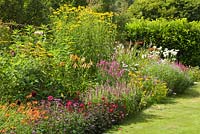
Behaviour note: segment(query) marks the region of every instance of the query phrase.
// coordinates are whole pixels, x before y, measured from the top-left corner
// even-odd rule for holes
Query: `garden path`
[[[198,83],[190,89],[183,95],[179,96],[175,96],[167,99],[164,104],[158,104],[154,105],[135,116],[131,118],[130,118],[121,125],[120,126],[106,133],[108,134],[200,134],[200,83]]]

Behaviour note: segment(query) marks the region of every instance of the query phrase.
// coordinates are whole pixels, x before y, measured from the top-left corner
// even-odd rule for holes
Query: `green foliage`
[[[112,14],[108,13],[103,14],[92,12],[91,10],[81,7],[77,8],[65,6],[60,8],[62,11],[67,8],[66,12],[60,13],[61,19],[58,14],[54,16],[52,30],[48,30],[47,27],[36,28],[32,26],[27,26],[26,28],[19,30],[14,30],[12,37],[13,39],[13,43],[8,50],[2,53],[0,64],[1,71],[0,78],[2,79],[1,84],[1,92],[4,97],[14,100],[19,99],[24,100],[24,97],[31,92],[36,91],[38,98],[43,98],[51,94],[57,97],[65,97],[73,95],[76,91],[84,92],[88,87],[92,87],[94,82],[96,81],[96,63],[101,59],[106,59],[111,55],[113,43],[114,41],[115,27],[111,22],[111,18]],[[75,21],[81,21],[77,24],[74,24]],[[58,10],[55,14],[60,12]],[[68,16],[64,15],[68,14]]]
[[[45,23],[47,23],[48,18],[48,14],[50,13],[48,5],[45,0],[41,1],[37,0],[2,0],[0,4],[0,13],[1,19],[5,22],[14,21],[20,24],[30,24],[39,25]]]
[[[133,19],[131,23],[127,24],[126,27],[128,33],[128,37],[133,41],[137,41],[141,40],[145,42],[145,44],[152,44],[158,46],[162,46],[163,48],[176,49],[180,50],[178,54],[178,60],[185,64],[193,66],[199,66],[200,64],[199,59],[198,61],[200,54],[200,47],[199,42],[200,42],[199,38],[200,34],[200,23],[198,22],[189,22],[185,19],[184,19],[169,21],[163,19],[159,20],[151,21],[140,19],[141,20]]]
[[[87,4],[86,0],[1,0],[0,3],[0,20],[1,18],[4,22],[8,22],[13,21],[20,24],[25,24],[38,25],[45,24],[49,23],[50,19],[49,20],[49,15],[51,15],[52,11],[52,9],[55,9],[60,7],[60,5],[67,4],[65,3],[70,4],[74,6],[86,6]]]
[[[22,109],[22,107],[16,107],[10,106],[6,103],[7,104],[0,104],[1,111],[0,112],[0,133],[9,133],[20,132],[18,133],[26,132],[30,132],[32,128],[29,125],[25,124],[22,123],[22,120],[26,118],[26,115],[20,112],[22,111],[18,110],[21,108]],[[29,109],[26,107],[26,108],[24,107],[23,109],[25,110]]]
[[[158,79],[167,83],[167,86],[170,90],[167,92],[170,94],[174,92],[179,94],[185,92],[193,83],[192,79],[190,77],[187,72],[181,71],[180,68],[175,65],[168,64],[164,63],[160,64],[161,63],[153,63],[155,64],[150,64],[144,68],[143,67],[143,71],[142,69],[143,74],[146,74],[154,77]]]
[[[127,9],[130,4],[132,4],[132,0],[93,0],[89,2],[89,6],[90,6],[94,9],[99,12],[111,12],[109,11],[115,12],[119,12],[117,13],[123,12]]]
[[[200,20],[199,9],[200,11],[200,1],[198,0],[135,0],[133,4],[131,6],[130,5],[129,12],[132,16],[137,18],[152,19],[154,20],[158,18],[174,19],[181,18],[186,18],[190,21],[196,20]]]
[[[36,124],[35,128],[33,131],[33,132],[38,133],[55,133],[55,132],[59,133],[76,134],[84,134],[84,130],[85,122],[83,115],[80,113],[73,112],[71,113],[67,111],[66,110],[65,108],[61,109],[60,110],[62,111],[57,111],[59,110],[55,108],[51,108],[52,112],[53,113],[49,113],[49,118],[44,120],[40,121],[40,123]]]
[[[46,88],[48,88],[49,92],[53,92],[52,91],[55,87],[49,88],[52,86],[51,77],[50,78],[51,73],[46,71],[49,69],[52,69],[50,59],[52,59],[50,53],[45,49],[44,35],[38,35],[34,34],[35,30],[33,27],[29,26],[25,29],[20,31],[19,30],[15,30],[12,36],[13,40],[14,43],[9,47],[9,50],[5,51],[2,55],[2,59],[0,63],[1,65],[1,73],[0,78],[2,79],[1,82],[1,94],[13,100],[18,99],[24,99],[25,96],[31,92],[35,90],[36,92],[41,91],[38,95],[41,97],[40,95],[44,95],[45,92],[47,92]]]
[[[10,32],[10,28],[2,23],[0,19],[0,49],[3,50],[3,49],[8,47],[10,43],[11,39],[10,35],[11,33]],[[0,54],[1,56],[1,51]]]
[[[142,110],[144,108],[152,104],[160,102],[162,99],[166,97],[167,91],[168,89],[165,82],[163,82],[158,79],[147,74],[147,73],[144,75],[138,71],[136,72],[131,72],[129,73],[131,80],[130,78],[129,86],[134,89],[136,89],[136,98],[138,99],[134,100],[139,102],[137,102],[138,104],[136,108],[136,111]]]
[[[189,74],[193,81],[198,82],[200,81],[200,69],[197,65],[196,67],[190,67],[188,71]]]

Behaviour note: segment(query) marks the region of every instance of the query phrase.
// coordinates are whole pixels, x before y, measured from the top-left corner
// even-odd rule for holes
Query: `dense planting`
[[[114,125],[120,124],[123,120],[152,105],[161,102],[167,95],[184,93],[195,81],[200,80],[198,67],[189,67],[177,61],[177,54],[181,53],[185,51],[194,53],[185,57],[180,54],[178,58],[185,63],[195,65],[199,63],[193,59],[198,56],[198,22],[193,22],[189,23],[185,20],[170,21],[170,27],[166,20],[155,21],[137,20],[127,25],[129,36],[133,41],[136,41],[134,45],[130,43],[130,48],[116,40],[116,36],[120,36],[116,29],[121,29],[118,25],[113,23],[116,14],[109,12],[100,13],[95,11],[88,7],[75,7],[67,5],[60,5],[63,1],[52,8],[60,7],[55,10],[51,9],[51,15],[47,18],[48,25],[35,26],[31,25],[23,25],[19,27],[9,27],[8,24],[0,24],[1,31],[0,38],[1,49],[0,54],[0,92],[1,96],[0,101],[0,133],[23,133],[44,134],[53,133],[76,134],[99,134],[103,133]],[[99,11],[115,10],[111,8],[117,6],[115,1],[109,1],[113,6],[103,5],[102,9],[96,10]],[[35,20],[38,23],[32,22],[36,25],[43,23],[43,21]],[[75,4],[76,6],[76,1],[66,1]],[[132,1],[124,1],[121,3],[128,3]],[[94,1],[91,5],[99,4]],[[153,45],[164,46],[159,48]],[[87,1],[79,1],[83,4]],[[103,1],[99,2],[103,4],[107,2]],[[179,39],[182,40],[177,45]],[[122,8],[127,6],[121,5]],[[161,34],[157,35],[156,32]]]
[[[133,41],[141,41],[141,40],[145,42],[145,44],[152,44],[157,46],[161,46],[165,48],[174,49],[178,49],[179,51],[178,56],[178,60],[179,60],[183,63],[188,64],[186,65],[199,66],[200,64],[199,60],[200,50],[199,38],[200,32],[200,23],[198,22],[189,22],[185,19],[184,19],[169,21],[161,19],[161,20],[150,21],[141,19],[140,20],[134,19],[133,20],[133,21],[128,24],[127,24],[126,28],[128,32],[128,37]]]

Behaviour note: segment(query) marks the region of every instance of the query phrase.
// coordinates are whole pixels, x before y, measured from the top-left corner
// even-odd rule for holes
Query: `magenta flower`
[[[80,108],[83,108],[84,106],[84,104],[82,102],[80,105]]]
[[[48,96],[48,101],[53,101],[54,100],[53,96]]]

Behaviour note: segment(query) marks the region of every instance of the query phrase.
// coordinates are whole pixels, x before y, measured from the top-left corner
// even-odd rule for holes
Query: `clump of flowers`
[[[172,62],[176,61],[176,57],[179,51],[180,50],[173,49],[169,50],[168,48],[165,48],[163,51],[162,47],[157,48],[156,46],[151,47],[153,48],[149,48],[149,53],[147,57],[150,58],[158,59],[163,58],[162,61],[167,60],[171,62]]]
[[[52,96],[48,96],[47,100],[43,100],[41,103],[41,108],[42,106],[44,111],[45,109],[45,116],[36,122],[35,121],[33,132],[37,133],[42,131],[41,130],[46,133],[55,132],[63,132],[74,133],[75,131],[82,134],[87,133],[98,133],[102,132],[106,130],[106,128],[110,128],[112,125],[117,124],[123,120],[126,116],[126,109],[121,103],[117,102],[112,102],[106,97],[102,97],[100,102],[97,103],[93,102],[84,102],[77,98],[70,100],[66,100],[64,101],[60,99],[57,99]]]
[[[99,67],[100,72],[100,76],[101,80],[105,81],[109,83],[113,83],[112,84],[121,79],[122,79],[125,73],[125,69],[121,67],[120,63],[119,63],[116,61],[110,61],[112,62],[108,61],[102,60],[98,63],[97,64],[98,69]]]

